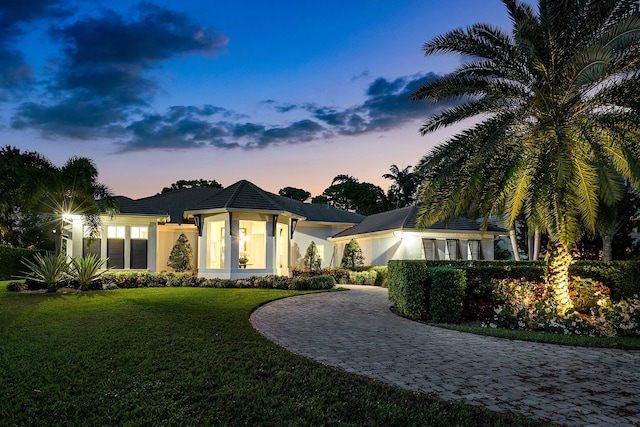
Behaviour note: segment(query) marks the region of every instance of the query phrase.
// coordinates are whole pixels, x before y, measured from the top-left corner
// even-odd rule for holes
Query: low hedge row
[[[293,269],[293,277],[306,276],[329,275],[335,278],[337,283],[344,284],[367,285],[373,285],[386,287],[388,282],[388,270],[387,266],[374,266],[372,267],[359,267],[352,269],[345,269],[341,267],[331,268],[323,268],[319,270],[309,270]]]
[[[11,246],[0,245],[0,280],[9,280],[21,275],[25,268],[23,261],[26,260],[32,261],[36,253],[43,252],[41,251],[10,247]]]
[[[211,279],[199,278],[187,273],[181,273],[165,272],[161,273],[139,272],[118,272],[114,273],[106,273],[91,284],[89,290],[104,290],[126,288],[164,287],[202,287],[225,288],[255,288],[301,290],[324,290],[333,288],[336,283],[335,279],[329,275],[301,276],[291,278],[284,276],[268,276],[260,277],[256,276],[245,279]],[[38,282],[28,281],[23,285],[18,282],[10,282],[7,289],[11,291],[17,291],[27,289],[33,290],[47,288]],[[77,284],[70,282],[60,283],[60,287],[69,287],[80,288]]]

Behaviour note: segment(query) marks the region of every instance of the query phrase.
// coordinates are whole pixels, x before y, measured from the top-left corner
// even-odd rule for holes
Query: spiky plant
[[[89,254],[79,258],[72,258],[70,266],[70,274],[79,285],[81,290],[88,290],[91,283],[99,279],[109,269],[103,269],[107,259],[98,258],[95,254]]]
[[[28,268],[28,271],[23,271],[23,278],[46,284],[48,292],[56,292],[59,284],[71,277],[68,273],[69,267],[68,261],[64,255],[56,255],[53,253],[48,253],[44,255],[37,253],[34,257],[33,261],[25,259],[21,262]]]
[[[426,177],[420,196],[422,204],[417,224],[427,226],[439,220],[469,213],[486,219],[494,215],[504,215],[509,229],[522,210],[530,226],[546,231],[550,238],[547,279],[554,292],[558,311],[565,312],[571,308],[568,286],[572,246],[582,232],[595,233],[599,202],[609,206],[622,198],[624,178],[636,188],[640,185],[640,120],[640,18],[637,1],[617,0],[539,0],[537,12],[528,4],[515,0],[503,0],[513,25],[511,34],[486,24],[477,24],[436,37],[424,45],[424,54],[451,53],[463,55],[467,60],[457,70],[424,85],[414,93],[414,99],[430,101],[445,108],[427,120],[421,128],[423,135],[471,118],[475,125],[451,138],[423,158],[420,167]]]

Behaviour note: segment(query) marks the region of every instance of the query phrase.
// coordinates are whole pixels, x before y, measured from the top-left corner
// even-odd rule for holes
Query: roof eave
[[[284,210],[271,210],[253,209],[231,208],[218,208],[214,209],[192,210],[184,211],[183,218],[187,219],[195,215],[204,214],[214,214],[232,212],[241,212],[256,213],[276,215],[283,215],[302,220],[306,219],[306,217]]]

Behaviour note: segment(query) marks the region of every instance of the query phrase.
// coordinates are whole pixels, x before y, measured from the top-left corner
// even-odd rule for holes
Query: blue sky
[[[420,122],[435,110],[430,104],[409,102],[408,95],[422,82],[454,69],[462,59],[449,56],[423,57],[420,46],[437,34],[478,22],[508,27],[508,19],[500,0],[412,1],[408,0],[278,1],[261,1],[161,0],[137,3],[127,1],[7,0],[0,3],[0,128],[3,144],[40,152],[59,165],[73,155],[92,157],[101,173],[99,179],[119,194],[138,197],[154,194],[178,179],[214,179],[226,186],[245,178],[273,193],[286,186],[300,187],[319,195],[337,174],[348,174],[386,189],[390,182],[381,178],[391,164],[412,165],[456,128],[423,137],[418,134]]]

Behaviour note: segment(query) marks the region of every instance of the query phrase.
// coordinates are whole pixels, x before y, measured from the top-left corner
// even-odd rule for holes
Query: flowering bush
[[[640,336],[640,299],[636,297],[614,303],[610,299],[609,290],[597,281],[576,277],[570,287],[571,295],[575,308],[562,316],[554,305],[553,291],[543,283],[523,280],[502,280],[494,283],[494,298],[496,302],[493,319],[484,325],[491,327],[502,327],[512,329],[534,330],[565,334],[597,336],[619,336],[623,335]]]

